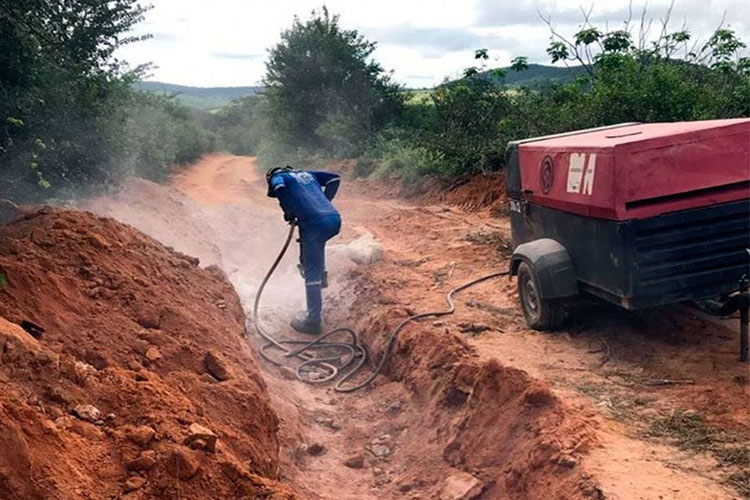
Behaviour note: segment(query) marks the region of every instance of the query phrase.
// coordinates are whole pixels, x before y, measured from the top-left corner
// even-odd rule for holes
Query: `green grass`
[[[406,105],[429,104],[433,104],[432,100],[430,96],[433,90],[430,89],[415,89],[411,90],[406,90],[402,92],[406,95],[405,103]]]

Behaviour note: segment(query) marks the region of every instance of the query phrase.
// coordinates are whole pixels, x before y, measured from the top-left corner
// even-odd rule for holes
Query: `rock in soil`
[[[211,452],[215,451],[217,436],[209,429],[196,423],[192,423],[189,428],[189,435],[182,443],[193,449],[200,449]]]
[[[147,450],[142,452],[138,457],[130,461],[126,464],[127,469],[135,471],[148,471],[154,468],[156,464],[156,452],[152,450]]]
[[[91,365],[77,360],[74,364],[73,369],[74,380],[80,385],[85,385],[88,379],[93,375],[97,373],[97,369]]]
[[[141,355],[145,355],[148,350],[150,347],[149,343],[144,340],[139,339],[135,341],[134,341],[132,345],[132,347],[133,351]]]
[[[351,468],[356,469],[360,469],[364,467],[364,463],[365,459],[364,455],[360,454],[358,455],[352,456],[348,458],[343,462],[345,466]]]
[[[468,473],[460,471],[456,471],[446,478],[445,482],[439,496],[440,500],[472,500],[478,497],[481,493],[484,487],[483,483],[479,479]]]
[[[61,386],[57,385],[50,388],[47,392],[47,397],[52,401],[58,403],[65,404],[69,404],[71,401],[71,397]]]
[[[73,410],[73,414],[80,419],[90,422],[96,422],[100,420],[101,413],[99,409],[92,405],[79,405],[75,406]]]
[[[85,352],[84,358],[86,362],[98,370],[103,370],[109,367],[110,363],[109,357],[104,353],[98,350],[94,349],[90,349]]]
[[[325,453],[326,451],[326,447],[319,443],[314,443],[310,445],[309,445],[307,449],[307,453],[312,456],[319,456]]]
[[[206,355],[204,360],[206,369],[213,377],[220,381],[225,381],[231,379],[231,373],[225,358],[215,351],[209,351]]]
[[[197,452],[187,449],[179,447],[175,447],[169,454],[165,464],[167,472],[171,475],[182,480],[187,480],[193,477],[197,473],[201,466],[201,461],[200,456]]]
[[[142,477],[138,476],[132,476],[126,480],[124,487],[124,492],[128,492],[136,490],[141,488],[146,483],[146,479]]]
[[[126,437],[132,442],[141,446],[146,446],[152,441],[155,436],[155,432],[153,428],[149,426],[139,426],[135,428],[130,430],[126,433]]]
[[[368,447],[368,449],[375,457],[383,459],[387,458],[391,453],[391,449],[387,445],[381,444],[373,444]]]
[[[162,356],[159,350],[155,347],[150,347],[146,350],[145,355],[146,359],[150,362],[153,363],[159,360]]]
[[[141,303],[136,309],[136,320],[142,327],[150,329],[158,329],[161,325],[161,314],[155,307]]]
[[[332,245],[329,249],[329,253],[333,256],[341,255],[346,257],[357,264],[364,265],[373,263],[383,259],[384,251],[384,247],[370,232],[366,232],[356,239],[347,244]]]
[[[477,323],[469,322],[464,323],[460,323],[457,325],[460,332],[468,334],[470,336],[475,336],[483,332],[492,329],[488,325]]]
[[[568,454],[562,454],[556,458],[555,462],[560,466],[568,468],[572,468],[576,466],[578,462],[576,458]]]
[[[87,422],[81,421],[75,421],[71,424],[70,429],[71,431],[87,439],[92,441],[96,441],[104,439],[105,435],[99,428],[92,424]]]
[[[295,371],[285,366],[279,366],[278,369],[279,372],[282,377],[288,380],[296,380],[297,376]]]
[[[324,416],[319,416],[315,418],[315,422],[322,426],[327,427],[333,430],[340,430],[341,426],[335,422],[333,418]]]

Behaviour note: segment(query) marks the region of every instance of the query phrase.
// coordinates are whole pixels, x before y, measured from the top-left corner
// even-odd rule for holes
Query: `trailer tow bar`
[[[714,316],[725,317],[732,315],[735,311],[739,311],[739,318],[740,324],[739,332],[740,336],[739,349],[739,362],[747,363],[750,359],[750,334],[749,330],[750,312],[750,281],[747,275],[743,275],[739,281],[738,292],[723,301],[709,299],[696,304],[700,308],[709,314]]]
[[[750,341],[749,323],[750,319],[750,282],[746,275],[740,281],[740,292],[737,296],[737,307],[740,313],[740,361],[745,363],[749,361]]]

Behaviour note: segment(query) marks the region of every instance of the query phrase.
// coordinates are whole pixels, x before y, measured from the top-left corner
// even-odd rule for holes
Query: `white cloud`
[[[581,20],[580,5],[590,6],[590,1],[574,0],[381,0],[377,2],[362,0],[334,0],[325,2],[330,12],[340,14],[343,27],[358,29],[371,39],[380,42],[374,56],[387,70],[394,70],[394,78],[409,86],[419,87],[435,85],[445,77],[458,75],[463,68],[473,63],[473,51],[477,48],[490,48],[497,65],[507,64],[515,55],[528,55],[532,62],[547,63],[544,50],[549,42],[549,32],[538,17],[537,10],[551,15],[554,23],[565,33],[573,33]],[[133,65],[154,62],[153,78],[171,83],[202,86],[256,85],[264,75],[267,50],[279,41],[281,32],[291,26],[294,16],[307,17],[312,10],[322,5],[322,0],[153,0],[154,7],[147,15],[146,22],[139,26],[139,33],[153,33],[153,39],[123,47],[119,55]],[[674,28],[679,28],[685,21],[695,36],[705,40],[726,12],[726,22],[750,43],[750,0],[677,0],[672,16]],[[600,25],[609,20],[609,28],[617,28],[627,15],[629,0],[600,0],[595,2],[594,17]],[[649,16],[659,19],[665,12],[670,0],[649,0]],[[642,5],[634,2],[634,15],[639,16]]]

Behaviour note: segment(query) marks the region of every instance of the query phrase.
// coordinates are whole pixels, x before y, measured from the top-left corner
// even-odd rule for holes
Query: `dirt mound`
[[[291,491],[276,482],[278,463],[278,419],[270,407],[265,387],[244,338],[244,316],[237,295],[221,271],[216,268],[199,269],[197,259],[174,252],[126,225],[87,213],[44,209],[0,228],[0,382],[0,498],[15,499],[159,499],[293,498]]]
[[[202,174],[197,181],[183,175],[179,180],[181,184],[190,186],[197,185],[199,195],[210,199],[211,203],[200,202],[173,186],[159,184],[136,178],[109,195],[82,201],[80,208],[125,222],[175,250],[199,258],[201,266],[217,265],[225,271],[248,311],[251,306],[257,284],[266,270],[259,262],[271,264],[279,249],[268,242],[283,241],[287,229],[276,206],[267,199],[264,190],[256,189],[261,192],[264,204],[244,203],[228,195],[230,200],[223,202],[226,189],[219,189],[219,194],[214,194],[201,183],[212,184]],[[283,301],[293,297],[299,305],[303,302],[302,289],[295,280],[295,287],[271,288],[269,298]],[[284,261],[284,271],[291,267],[296,278],[296,244]],[[227,173],[220,169],[227,166],[219,160],[219,169],[214,172],[223,184]],[[236,182],[239,190],[251,184],[244,180]],[[241,168],[242,173],[251,169]]]
[[[439,181],[433,179],[416,185],[404,186],[400,179],[396,178],[382,180],[358,179],[348,179],[344,189],[357,194],[382,198],[403,198],[420,205],[434,205],[443,204],[455,206],[470,212],[486,210],[495,214],[504,212],[507,199],[505,192],[504,174],[499,173],[493,174],[480,174],[462,178],[447,186]],[[337,164],[334,169],[340,169],[341,165]]]
[[[457,206],[468,211],[491,210],[501,209],[507,201],[505,190],[505,179],[503,173],[481,174],[462,178],[447,187],[443,185],[433,184],[419,197],[420,202],[427,204],[447,204]]]
[[[140,178],[132,178],[108,195],[82,201],[81,208],[88,211],[109,216],[137,228],[150,236],[157,238],[163,244],[200,259],[202,266],[223,265],[221,252],[216,244],[217,238],[210,225],[206,223],[206,217],[201,208],[193,199],[174,187],[159,184]]]

